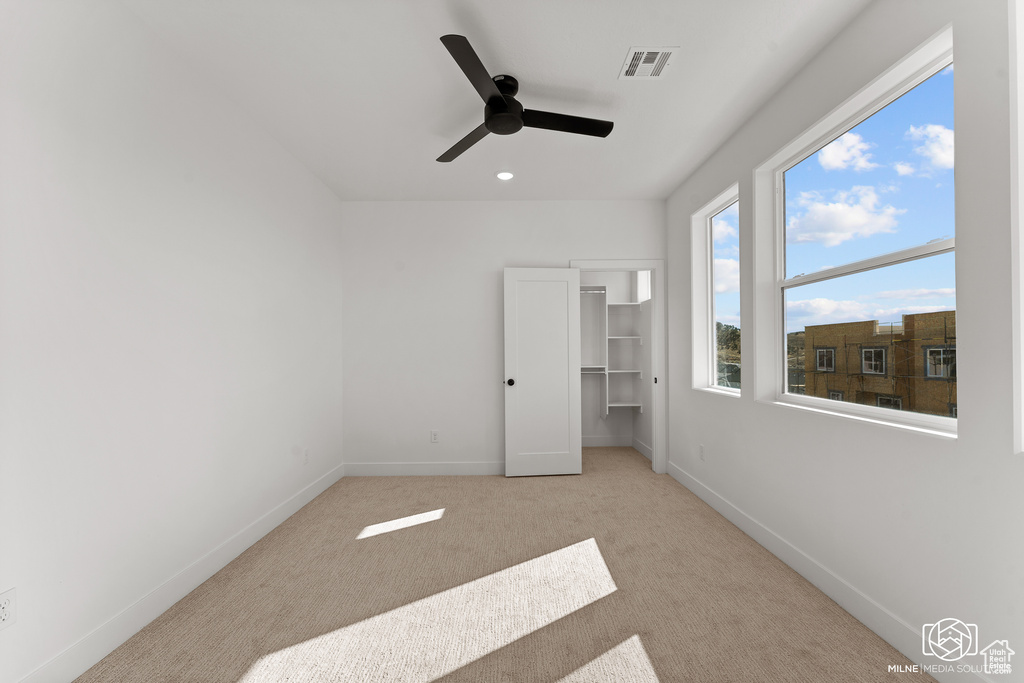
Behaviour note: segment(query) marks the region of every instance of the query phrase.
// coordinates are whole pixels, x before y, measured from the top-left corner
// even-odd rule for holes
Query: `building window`
[[[955,317],[956,311],[954,177],[954,120],[952,31],[946,30],[893,66],[754,171],[754,223],[775,223],[771,240],[754,238],[755,271],[775,273],[775,288],[756,288],[757,309],[772,311],[756,322],[775,326],[776,334],[759,359],[773,363],[776,400],[812,406],[815,400],[832,398],[833,387],[844,381],[861,383],[838,410],[852,415],[880,417],[876,407],[907,408],[900,416],[885,416],[888,421],[955,432],[948,405],[956,402],[956,382],[934,383],[923,379],[955,378]]]
[[[844,401],[844,393],[841,391],[829,391],[828,396],[830,400],[840,401]]]
[[[949,416],[955,418],[957,417],[957,406],[955,403],[951,403],[950,405],[949,403]]]
[[[956,349],[949,347],[924,347],[925,372],[925,376],[930,378],[956,379]]]
[[[835,372],[835,348],[815,348],[816,360],[816,370],[820,372]]]
[[[891,396],[879,395],[876,400],[879,407],[902,410],[902,398],[897,396]]]
[[[868,374],[878,374],[882,375],[886,374],[886,349],[882,348],[866,348],[861,351],[862,362],[861,365],[861,372]]]
[[[693,326],[693,340],[694,386],[698,388],[719,388],[738,393],[741,385],[741,365],[740,259],[738,186],[734,185],[692,216]]]

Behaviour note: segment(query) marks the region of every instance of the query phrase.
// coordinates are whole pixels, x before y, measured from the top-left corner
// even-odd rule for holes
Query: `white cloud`
[[[712,231],[713,241],[717,243],[724,242],[738,236],[738,232],[736,228],[731,225],[727,222],[716,218],[712,223]]]
[[[907,305],[891,307],[882,307],[876,303],[847,300],[836,300],[825,298],[815,298],[795,301],[787,301],[787,330],[792,331],[802,329],[808,325],[815,325],[874,320],[884,323],[902,321],[902,315],[950,310],[949,306],[937,306]]]
[[[739,315],[723,315],[717,309],[715,313],[716,321],[724,324],[731,325],[735,327],[740,327],[741,319]]]
[[[895,169],[900,176],[904,176],[913,175],[915,172],[915,168],[912,164],[905,162],[897,162],[894,166]]]
[[[863,141],[859,134],[848,132],[822,148],[818,154],[819,164],[826,170],[842,170],[850,168],[856,171],[864,171],[874,169],[879,165],[871,161],[871,154],[867,151],[875,145]]]
[[[946,288],[926,289],[923,288],[919,289],[896,290],[879,292],[874,296],[887,299],[918,299],[948,297],[955,296],[956,291],[955,288]]]
[[[738,260],[732,259],[722,259],[716,258],[714,261],[714,289],[715,293],[721,293],[739,291],[740,272]]]
[[[889,205],[879,207],[878,193],[871,186],[855,186],[849,191],[836,192],[831,202],[824,201],[818,193],[801,193],[796,205],[806,210],[802,214],[791,216],[786,229],[787,241],[795,243],[817,242],[829,247],[836,246],[850,239],[869,237],[876,234],[894,232],[897,224],[896,217],[906,211]]]
[[[791,322],[796,321],[802,321],[801,325],[863,320],[869,320],[872,306],[862,302],[846,300],[835,300],[824,298],[815,298],[806,300],[792,301],[787,301],[787,320]]]
[[[922,141],[922,145],[915,147],[914,151],[927,159],[933,168],[942,169],[952,169],[954,165],[954,131],[939,124],[928,124],[920,127],[911,126],[905,135],[908,139]]]

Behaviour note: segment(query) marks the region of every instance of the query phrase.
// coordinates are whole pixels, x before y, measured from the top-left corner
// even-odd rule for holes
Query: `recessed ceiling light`
[[[497,172],[496,176],[498,179],[505,180],[509,180],[513,178],[514,174],[507,171]]]

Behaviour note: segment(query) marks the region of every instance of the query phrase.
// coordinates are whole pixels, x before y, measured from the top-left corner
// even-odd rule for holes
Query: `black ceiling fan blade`
[[[448,50],[484,102],[499,110],[505,109],[505,105],[503,97],[489,74],[467,39],[460,35],[450,34],[440,37],[441,41]]]
[[[456,158],[484,137],[490,133],[485,124],[481,124],[435,160],[441,162],[450,162]]]
[[[574,116],[535,110],[523,110],[523,126],[601,137],[607,137],[612,130],[613,122]]]

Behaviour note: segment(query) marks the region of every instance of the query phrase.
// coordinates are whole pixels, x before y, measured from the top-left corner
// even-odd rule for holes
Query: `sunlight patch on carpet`
[[[238,683],[268,683],[272,681],[338,681],[426,683],[464,666],[616,591],[616,586],[595,540],[591,538],[351,625],[286,648],[261,658],[248,670]]]
[[[557,683],[591,683],[595,681],[614,681],[618,683],[659,683],[658,677],[638,635],[635,635],[559,680]]]
[[[365,527],[356,538],[357,540],[374,536],[440,519],[443,515],[445,508],[436,510],[376,524]]]

